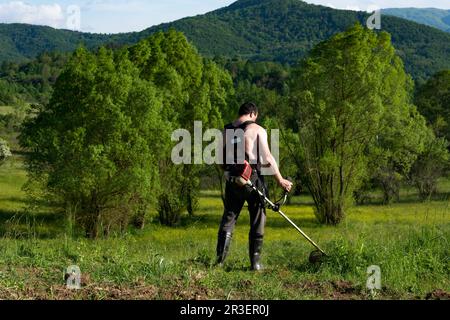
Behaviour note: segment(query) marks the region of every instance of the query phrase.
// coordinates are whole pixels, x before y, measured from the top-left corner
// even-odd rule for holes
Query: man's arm
[[[273,172],[275,178],[280,187],[289,192],[291,191],[292,187],[292,182],[283,178],[280,171],[277,163],[270,150],[268,142],[268,136],[266,130],[260,128],[258,133],[259,137],[260,152],[262,157],[263,165],[271,168]]]

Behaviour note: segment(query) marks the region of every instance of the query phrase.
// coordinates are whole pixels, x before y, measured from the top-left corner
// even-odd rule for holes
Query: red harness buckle
[[[252,170],[253,171],[251,166],[246,160],[244,163],[244,169],[241,175],[241,177],[247,181],[250,180],[252,174]]]

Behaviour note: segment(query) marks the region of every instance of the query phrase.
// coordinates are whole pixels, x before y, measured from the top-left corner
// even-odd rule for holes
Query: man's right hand
[[[281,188],[286,191],[289,192],[292,190],[293,183],[290,181],[283,178],[278,182],[278,183]]]

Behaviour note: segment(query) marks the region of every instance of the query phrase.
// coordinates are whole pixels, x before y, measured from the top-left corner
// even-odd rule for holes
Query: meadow
[[[0,168],[0,299],[438,299],[449,298],[450,286],[449,242],[450,236],[450,180],[440,181],[440,194],[426,202],[419,202],[414,189],[403,189],[400,203],[388,206],[380,205],[375,192],[373,202],[367,205],[354,207],[348,210],[345,221],[336,227],[318,225],[314,216],[312,203],[308,194],[293,198],[290,205],[284,207],[286,213],[326,250],[329,256],[323,263],[314,265],[308,263],[308,257],[313,248],[276,213],[269,212],[263,256],[265,271],[257,274],[248,270],[247,236],[249,229],[248,214],[245,207],[240,217],[227,262],[223,268],[214,267],[214,260],[217,230],[223,207],[217,191],[203,191],[199,208],[194,217],[187,217],[175,228],[164,227],[157,222],[155,213],[150,213],[148,222],[143,230],[129,229],[127,233],[97,240],[88,240],[76,234],[65,217],[50,207],[37,208],[31,205],[22,189],[27,177],[20,156],[16,157]],[[82,275],[82,290],[70,290],[65,287],[64,270],[71,265],[79,265]],[[366,287],[367,267],[377,264],[381,270],[382,290],[371,293]]]
[[[295,300],[300,299],[450,299],[450,202],[449,149],[450,133],[448,105],[450,85],[448,34],[392,17],[383,18],[383,30],[366,29],[373,16],[310,6],[293,0],[243,0],[200,18],[193,17],[172,24],[173,28],[149,28],[130,37],[113,37],[103,46],[91,36],[55,54],[38,44],[27,52],[27,61],[20,61],[21,54],[0,54],[0,59],[12,59],[0,65],[0,105],[0,109],[0,299],[84,299],[88,300],[143,299]],[[270,131],[270,148],[276,157],[276,133],[270,128],[280,128],[280,169],[284,175],[306,181],[312,192],[292,196],[283,211],[329,254],[320,262],[310,261],[311,245],[277,213],[269,212],[262,258],[263,272],[250,271],[248,249],[249,218],[246,208],[240,217],[225,266],[215,266],[217,233],[224,207],[218,190],[206,189],[218,183],[212,166],[191,167],[187,158],[197,163],[201,143],[191,150],[175,148],[177,135],[207,144],[207,137],[199,139],[197,123],[201,120],[202,128],[221,128],[239,115],[239,123],[257,122]],[[0,33],[31,45],[45,38],[62,38],[52,31],[45,36],[24,25],[18,34],[7,28]],[[265,134],[258,130],[256,148],[267,167],[275,167],[264,146]],[[74,269],[81,270],[80,288],[73,290],[66,282]],[[226,144],[239,148],[249,141],[236,132],[234,137],[227,135]],[[344,206],[354,195],[366,204]],[[177,165],[174,160],[183,153],[183,165]],[[256,138],[256,127],[247,137]],[[211,143],[202,155],[212,152]],[[27,173],[34,178],[28,184]],[[375,188],[366,196],[366,188]]]

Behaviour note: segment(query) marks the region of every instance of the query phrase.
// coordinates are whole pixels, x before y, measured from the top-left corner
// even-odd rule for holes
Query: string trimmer
[[[309,243],[317,249],[317,251],[312,251],[308,260],[312,263],[320,262],[323,257],[328,255],[301,229],[282,211],[281,212],[281,207],[287,202],[288,192],[285,192],[282,198],[278,201],[274,203],[269,199],[248,179],[247,183],[253,190],[257,192],[264,201],[268,208],[279,214],[293,226]]]
[[[284,213],[281,211],[281,207],[287,202],[288,192],[285,191],[284,196],[278,201],[274,203],[269,199],[252,183],[250,179],[252,174],[252,169],[249,163],[246,160],[243,165],[234,165],[234,170],[226,172],[225,175],[228,181],[236,184],[241,187],[250,186],[253,190],[257,192],[264,203],[268,208],[279,214],[293,226],[307,241],[317,249],[317,251],[313,251],[310,255],[309,260],[311,263],[315,263],[320,262],[323,257],[328,255],[302,230]]]

